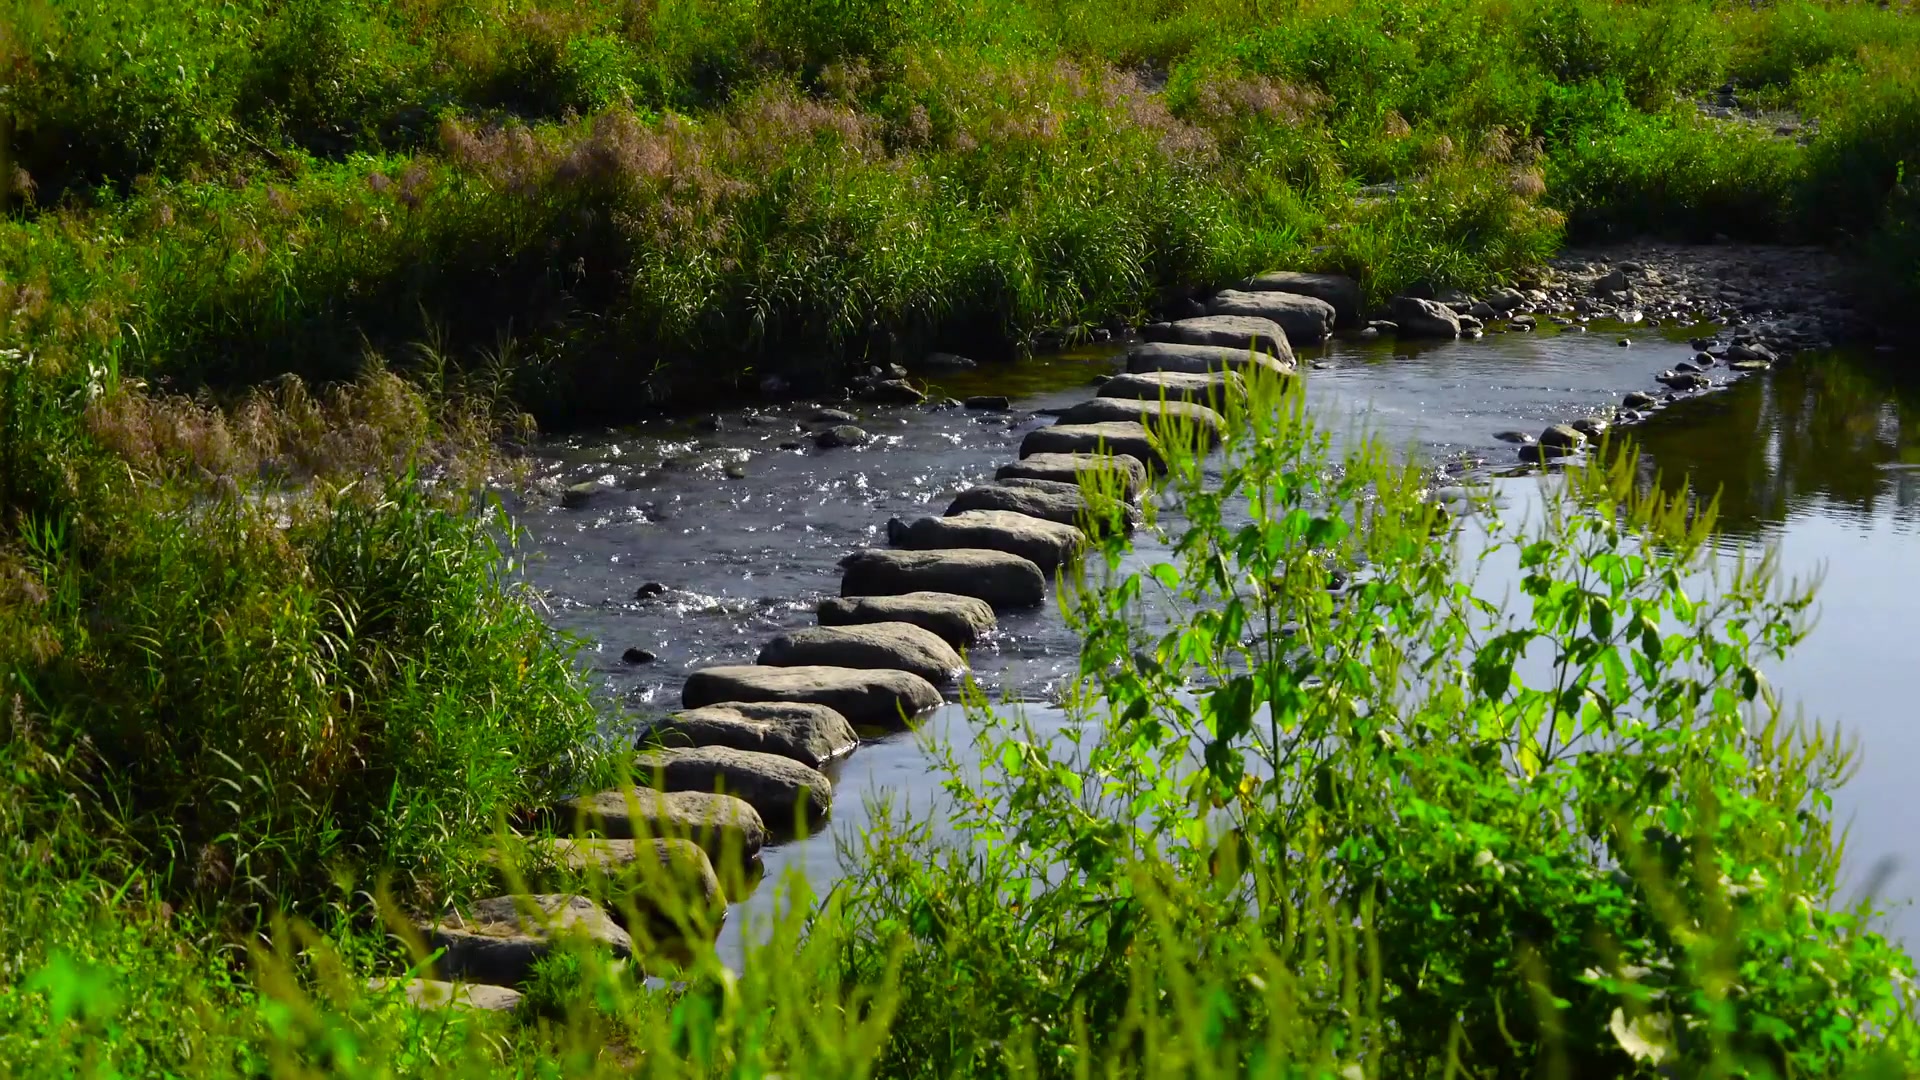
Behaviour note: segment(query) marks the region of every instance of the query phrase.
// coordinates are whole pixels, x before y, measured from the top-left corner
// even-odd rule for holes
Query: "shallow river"
[[[940,392],[1008,394],[1015,411],[1001,414],[844,404],[877,439],[864,447],[817,451],[801,432],[810,404],[643,425],[558,440],[543,449],[542,465],[569,483],[598,478],[610,487],[581,508],[529,505],[517,513],[528,534],[528,571],[557,624],[586,641],[585,661],[618,712],[639,717],[675,708],[686,673],[703,665],[752,661],[762,643],[778,631],[812,624],[813,603],[838,591],[838,558],[857,547],[882,543],[888,517],[941,513],[956,490],[988,479],[1032,427],[1052,421],[1033,412],[1087,398],[1093,377],[1117,367],[1111,349],[945,377]],[[1852,884],[1880,877],[1893,932],[1920,942],[1920,916],[1905,901],[1920,894],[1920,834],[1906,824],[1908,777],[1920,746],[1906,683],[1920,628],[1920,381],[1897,375],[1920,356],[1811,357],[1708,396],[1677,403],[1634,430],[1645,456],[1667,475],[1685,470],[1698,490],[1721,490],[1724,544],[1778,543],[1788,574],[1824,573],[1815,630],[1773,680],[1810,718],[1839,724],[1860,742],[1859,771],[1836,799],[1838,822],[1851,828],[1846,861]],[[1337,432],[1365,429],[1431,463],[1514,460],[1514,449],[1491,438],[1505,428],[1529,431],[1591,411],[1631,390],[1657,390],[1650,377],[1691,353],[1678,333],[1668,342],[1638,327],[1632,348],[1619,347],[1616,333],[1511,334],[1409,350],[1391,343],[1338,342],[1307,354],[1309,407]],[[930,816],[938,778],[912,734],[866,743],[838,767],[832,826],[825,835],[767,849],[768,882],[797,866],[821,889],[841,875],[833,838],[857,833],[880,795],[916,819]],[[1018,699],[1042,730],[1062,721],[1046,703],[1073,671],[1077,643],[1053,607],[1002,617],[1000,633],[971,653],[977,680],[996,698]],[[732,912],[722,944],[728,956],[774,900],[766,885]],[[958,708],[934,715],[922,731],[965,742]],[[1496,477],[1502,498],[1525,508],[1538,481]],[[652,651],[659,659],[637,666],[621,659],[630,646]],[[647,581],[668,587],[657,598],[634,598]]]

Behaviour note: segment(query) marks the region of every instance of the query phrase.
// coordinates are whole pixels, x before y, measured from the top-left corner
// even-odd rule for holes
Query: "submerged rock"
[[[927,551],[867,549],[843,559],[842,596],[878,596],[930,591],[951,593],[978,598],[998,609],[1038,606],[1044,599],[1046,577],[1031,560],[1001,551],[978,549]]]
[[[767,666],[829,666],[866,669],[885,669],[909,672],[937,685],[951,682],[965,667],[965,662],[946,641],[930,631],[905,621],[834,627],[810,627],[787,632],[772,639],[760,652],[756,663]]]
[[[861,446],[872,440],[870,434],[863,429],[849,424],[841,424],[819,432],[814,436],[815,446],[826,449]]]
[[[891,596],[839,597],[822,599],[815,614],[821,625],[844,626],[892,622],[912,623],[936,635],[955,648],[971,645],[981,636],[995,629],[997,622],[991,605],[978,598],[943,592],[914,592]]]
[[[860,742],[848,718],[830,706],[809,702],[787,701],[733,701],[684,710],[657,722],[645,736],[645,742],[670,747],[722,746],[788,757],[816,769],[851,752]],[[863,668],[871,665],[837,665]]]
[[[831,809],[832,785],[826,775],[784,756],[714,746],[697,748],[652,750],[637,756],[635,764],[641,781],[665,791],[687,790],[728,793],[750,804],[773,829],[782,833],[823,819]]]
[[[857,727],[900,729],[908,720],[939,705],[943,700],[936,687],[917,676],[901,671],[815,666],[771,667],[752,665],[706,667],[689,675],[682,692],[683,707],[692,710],[714,705],[776,701],[826,705]]]

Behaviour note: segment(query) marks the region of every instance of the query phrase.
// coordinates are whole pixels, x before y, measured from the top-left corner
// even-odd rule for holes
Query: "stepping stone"
[[[899,547],[914,550],[982,549],[1007,552],[1029,560],[1049,578],[1061,564],[1073,560],[1086,545],[1086,536],[1078,527],[1006,510],[978,510],[945,517],[923,517],[909,524],[893,518],[888,525],[889,540]]]
[[[1078,485],[1050,485],[1044,488],[1024,485],[1046,483],[1038,481],[1018,481],[977,486],[958,493],[945,513],[951,517],[974,511],[1008,511],[1101,534],[1117,529],[1123,532],[1131,532],[1136,524],[1131,509],[1115,500],[1097,500],[1091,508]],[[1107,504],[1104,509],[1097,504],[1101,501]]]
[[[793,701],[755,701],[747,702],[726,702],[683,711],[658,721],[645,736],[647,742],[668,747],[717,745],[788,757],[817,769],[852,752],[860,740],[846,717],[831,707],[822,704]],[[873,666],[841,664],[845,667]],[[767,663],[763,651],[761,663]]]
[[[841,589],[842,596],[881,596],[927,591],[944,592],[978,598],[998,609],[1032,607],[1043,603],[1046,578],[1035,563],[1014,554],[982,549],[927,551],[866,549],[841,560],[844,571]],[[857,724],[862,722],[847,714]]]
[[[1240,315],[1210,315],[1148,325],[1141,334],[1146,341],[1225,348],[1244,353],[1250,350],[1268,354],[1290,364],[1294,359],[1291,345],[1282,326],[1269,318]]]
[[[740,665],[711,667],[691,673],[683,688],[683,707],[693,709],[722,704],[762,702],[795,702],[823,705],[835,711],[856,727],[898,730],[905,726],[905,721],[942,703],[940,692],[925,680],[905,672],[818,666],[800,667],[772,667]]]
[[[642,779],[661,790],[719,792],[733,795],[749,803],[777,833],[797,829],[803,816],[807,824],[826,817],[832,801],[832,784],[825,775],[784,756],[720,747],[683,748],[646,751],[635,760]]]
[[[1262,372],[1278,377],[1289,375],[1293,369],[1291,362],[1283,362],[1266,353],[1215,346],[1151,342],[1131,344],[1127,351],[1127,370],[1131,373],[1162,371],[1195,374],[1223,371],[1242,373]]]
[[[1192,402],[1218,409],[1229,400],[1243,399],[1245,395],[1245,381],[1239,374],[1229,371],[1198,373],[1154,371],[1115,375],[1097,389],[1098,396],[1104,398],[1134,399],[1155,402],[1162,400]]]
[[[1291,292],[1224,290],[1207,302],[1207,314],[1253,316],[1269,319],[1279,324],[1294,347],[1318,344],[1330,337],[1336,318],[1335,308],[1324,300]]]
[[[428,948],[446,950],[434,965],[438,976],[510,987],[524,982],[535,963],[549,954],[560,939],[573,938],[601,945],[621,959],[632,956],[632,939],[599,905],[583,896],[570,894],[502,895],[475,902],[467,912],[453,914],[427,928]]]
[[[591,838],[544,841],[540,847],[555,863],[592,881],[594,894],[607,896],[613,905],[612,917],[625,923],[636,915],[652,937],[670,936],[680,925],[691,924],[709,938],[724,918],[727,900],[707,852],[687,839],[644,840]]]
[[[1275,292],[1292,293],[1315,298],[1329,304],[1335,311],[1335,327],[1352,327],[1362,325],[1361,315],[1362,295],[1359,284],[1353,278],[1337,274],[1276,271],[1260,274],[1240,284],[1240,290],[1248,292]]]
[[[908,622],[891,622],[839,627],[816,626],[783,633],[766,644],[756,660],[759,665],[786,667],[816,665],[906,671],[937,685],[949,683],[965,668],[965,661],[940,636]]]
[[[891,622],[911,623],[933,633],[956,649],[973,644],[980,636],[995,629],[997,622],[990,604],[978,598],[949,593],[928,591],[891,596],[844,597],[822,599],[815,611],[822,626],[844,626]]]
[[[554,828],[570,832],[577,830],[611,839],[664,838],[690,839],[715,859],[731,854],[735,858],[754,858],[766,841],[768,830],[757,812],[741,799],[726,795],[697,791],[661,792],[643,786],[603,792],[561,801],[548,816]]]
[[[1098,396],[1063,410],[1055,422],[1060,425],[1078,425],[1117,422],[1136,422],[1164,438],[1181,431],[1198,434],[1204,445],[1211,446],[1218,442],[1223,425],[1222,417],[1207,405],[1177,400],[1150,400],[1104,396]]]
[[[513,1012],[524,999],[521,993],[508,987],[473,983],[459,983],[426,979],[413,979],[402,982],[390,979],[376,978],[368,981],[368,989],[376,994],[386,992],[397,985],[409,1003],[421,1009],[441,1009],[450,1008],[492,1012]]]
[[[1433,301],[1413,297],[1399,296],[1391,300],[1390,311],[1399,336],[1406,338],[1433,338],[1446,339],[1459,337],[1461,325],[1458,315],[1446,306]]]
[[[1064,424],[1032,430],[1023,438],[1019,453],[1022,458],[1043,453],[1115,454],[1131,457],[1144,463],[1151,468],[1158,468],[1164,463],[1160,451],[1145,427],[1138,422],[1112,422],[1081,424]]]
[[[1097,484],[1119,485],[1119,490],[1127,501],[1136,501],[1147,485],[1148,474],[1144,462],[1134,458],[1110,454],[1036,453],[1023,456],[1019,462],[1000,466],[995,475],[997,481],[1004,483],[1035,481],[1064,484],[1079,488],[1082,476],[1091,476]]]

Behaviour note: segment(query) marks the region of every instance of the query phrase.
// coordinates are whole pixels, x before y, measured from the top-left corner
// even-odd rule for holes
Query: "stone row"
[[[1338,309],[1324,301],[1276,291],[1217,297],[1218,313],[1167,325],[1129,351],[1127,371],[1022,440],[1017,461],[1000,466],[993,482],[959,493],[942,516],[888,522],[889,547],[860,550],[843,559],[840,595],[819,602],[815,626],[776,635],[750,664],[704,668],[688,676],[680,709],[644,734],[637,760],[641,786],[573,798],[547,811],[547,825],[576,838],[547,841],[537,851],[549,863],[589,877],[622,901],[612,913],[582,895],[547,893],[493,897],[425,928],[429,945],[443,951],[431,979],[399,984],[408,999],[424,1007],[514,1008],[516,987],[563,939],[578,938],[622,959],[634,956],[631,919],[645,919],[650,940],[693,919],[716,933],[726,905],[714,864],[757,858],[762,846],[820,823],[831,810],[832,781],[823,770],[857,749],[861,731],[897,732],[945,701],[940,688],[965,674],[965,650],[997,627],[996,612],[1042,605],[1048,580],[1079,557],[1091,535],[1133,530],[1139,502],[1167,439],[1192,438],[1202,449],[1218,441],[1225,404],[1245,391],[1245,372],[1288,373],[1294,365],[1288,339],[1331,329]]]

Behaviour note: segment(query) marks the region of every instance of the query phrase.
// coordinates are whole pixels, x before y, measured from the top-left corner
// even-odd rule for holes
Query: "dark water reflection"
[[[1899,534],[1914,531],[1920,496],[1920,372],[1914,363],[1883,354],[1872,356],[1814,355],[1718,394],[1678,403],[1633,433],[1649,467],[1660,470],[1669,485],[1684,477],[1702,494],[1720,493],[1720,530],[1732,536],[1773,538],[1797,518],[1815,515]]]

